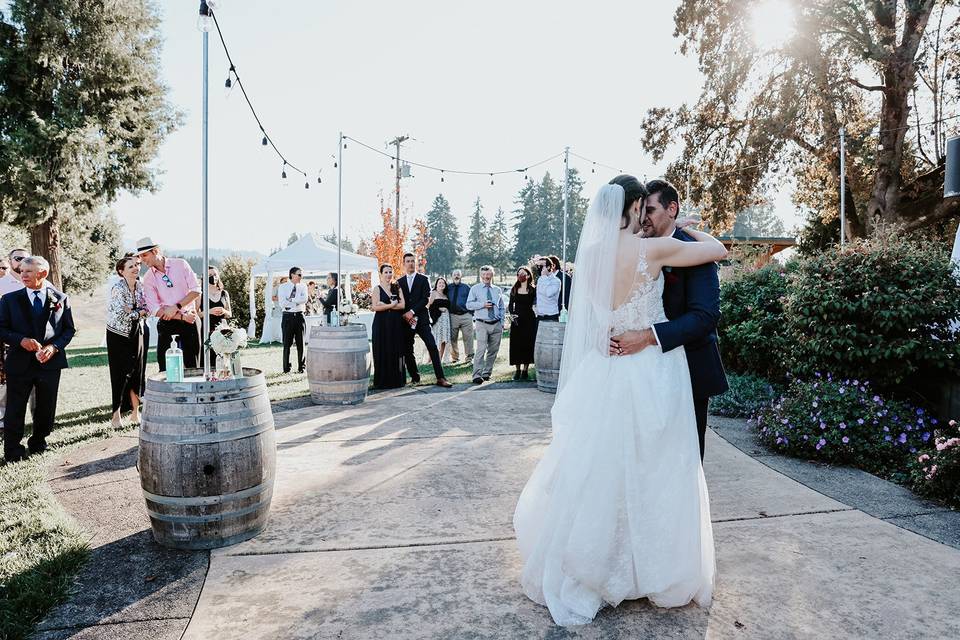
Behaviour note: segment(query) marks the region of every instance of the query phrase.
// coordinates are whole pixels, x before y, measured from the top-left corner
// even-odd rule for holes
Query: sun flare
[[[771,50],[782,46],[794,33],[796,16],[793,2],[789,0],[763,0],[752,9],[750,17],[750,27],[755,45],[762,50]]]

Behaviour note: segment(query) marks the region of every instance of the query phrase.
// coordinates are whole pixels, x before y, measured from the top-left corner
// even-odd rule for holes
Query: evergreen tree
[[[563,181],[554,181],[548,171],[539,183],[530,182],[519,193],[516,201],[515,218],[516,242],[513,249],[513,261],[515,265],[526,264],[534,254],[542,255],[553,254],[563,257]],[[584,183],[576,169],[571,169],[569,181],[570,199],[567,227],[567,261],[573,260],[589,202],[582,194]]]
[[[489,239],[486,220],[483,214],[481,201],[478,196],[475,202],[475,207],[472,215],[468,237],[470,248],[465,261],[468,268],[479,271],[480,267],[490,262]]]
[[[490,262],[496,269],[499,275],[512,270],[512,248],[510,244],[509,232],[505,213],[502,208],[499,208],[489,229],[489,248]]]
[[[773,204],[769,202],[765,202],[748,207],[737,213],[732,233],[734,237],[775,237],[784,235],[784,226],[782,220],[776,216]]]
[[[157,169],[152,163],[164,138],[179,125],[180,116],[166,100],[167,88],[160,82],[160,18],[157,3],[150,0],[114,0],[110,2],[82,2],[78,0],[9,0],[0,14],[0,155],[0,219],[30,230],[32,252],[46,257],[50,264],[50,280],[59,287],[67,264],[60,258],[64,220],[108,206],[124,190],[139,192],[156,188]]]
[[[323,240],[337,247],[337,237],[336,230],[332,228],[331,233],[320,236]],[[352,243],[346,236],[341,242],[341,248],[345,251],[354,252],[354,248]]]
[[[426,213],[426,222],[430,237],[434,240],[426,253],[427,263],[431,272],[439,274],[448,274],[457,268],[463,248],[455,218],[451,212],[449,203],[441,193],[435,197],[430,210]]]

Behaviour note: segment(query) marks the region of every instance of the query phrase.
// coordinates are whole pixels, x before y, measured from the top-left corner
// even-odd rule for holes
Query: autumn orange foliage
[[[417,258],[417,263],[418,271],[422,273],[426,273],[427,261],[426,257],[427,251],[434,243],[434,239],[431,236],[426,222],[423,219],[419,218],[414,221],[414,236],[412,242],[413,244],[412,251]]]
[[[394,269],[395,273],[399,274],[402,269],[402,256],[406,252],[405,247],[408,237],[408,225],[403,225],[398,229],[394,226],[392,209],[388,208],[380,211],[383,226],[380,232],[374,234],[371,242],[373,255],[377,258],[379,264],[390,264]]]

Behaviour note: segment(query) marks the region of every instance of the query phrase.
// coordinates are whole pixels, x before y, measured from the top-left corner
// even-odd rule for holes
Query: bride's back
[[[624,233],[619,237],[614,272],[614,285],[612,301],[612,308],[616,309],[628,301],[640,282],[654,280],[647,272],[646,265],[641,259],[644,240],[634,235]]]

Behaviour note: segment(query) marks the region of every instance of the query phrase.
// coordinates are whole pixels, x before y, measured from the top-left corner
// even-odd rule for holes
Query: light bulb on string
[[[391,161],[390,168],[391,170],[395,168],[394,165],[394,161],[392,158]]]
[[[261,132],[263,133],[262,140],[261,142],[262,146],[268,146],[269,142],[268,138],[264,130],[261,127]]]
[[[440,180],[442,183],[445,182],[444,176],[444,172],[445,171],[441,170],[441,176]]]
[[[305,181],[304,187],[305,189],[309,189],[310,188],[309,181]]]
[[[595,170],[596,162],[593,162],[593,165],[591,169],[591,173],[594,174],[595,172]]]
[[[490,174],[491,179],[490,184],[491,186],[494,185],[493,173]]]
[[[322,177],[318,171],[317,182],[318,184],[322,184]]]

